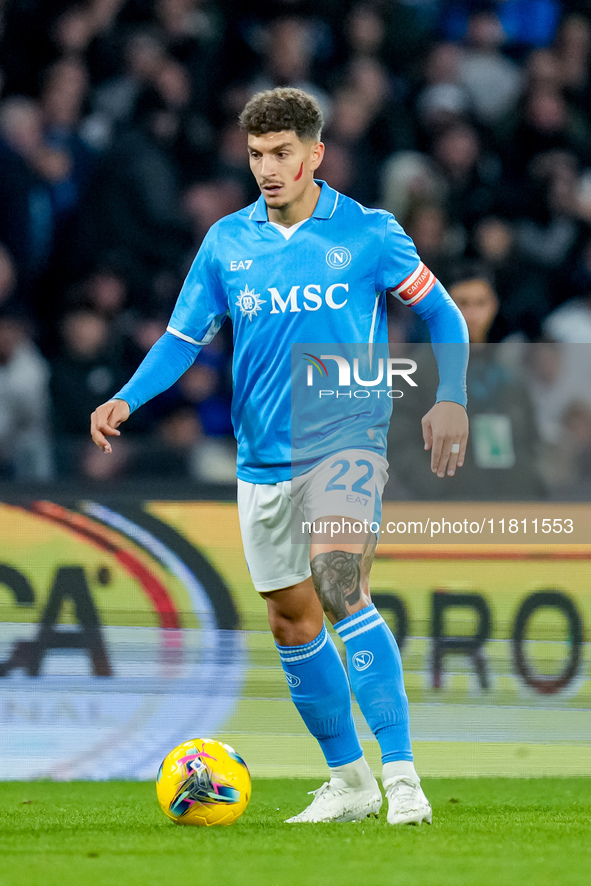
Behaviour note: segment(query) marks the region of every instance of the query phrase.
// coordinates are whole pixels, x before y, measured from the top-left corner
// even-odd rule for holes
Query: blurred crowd
[[[227,323],[176,386],[133,415],[111,458],[104,458],[88,439],[89,413],[126,381],[164,329],[187,270],[209,226],[258,197],[236,117],[254,91],[281,85],[301,86],[316,95],[324,110],[326,154],[320,177],[362,203],[391,210],[414,240],[422,259],[447,286],[472,262],[492,293],[495,306],[485,332],[486,341],[546,342],[554,346],[591,343],[591,0],[498,0],[484,3],[453,0],[169,0],[0,0],[0,478],[22,480],[169,476],[230,483],[235,476],[231,423],[231,331]],[[588,395],[556,395],[556,415],[548,422],[532,388],[531,398],[546,450],[559,453],[566,439],[583,447],[583,463],[591,461],[591,403]],[[407,308],[391,305],[391,340],[402,343],[425,341],[425,329]],[[555,488],[574,485],[571,472]],[[547,350],[542,375],[553,361]]]

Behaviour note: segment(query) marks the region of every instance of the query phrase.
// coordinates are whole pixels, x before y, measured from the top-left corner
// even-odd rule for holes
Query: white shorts
[[[388,476],[386,459],[371,450],[355,449],[336,454],[292,481],[284,481],[274,484],[254,484],[238,479],[237,501],[240,524],[245,556],[253,583],[258,592],[263,593],[288,587],[305,580],[311,574],[309,558],[309,527],[314,523],[314,531],[318,532],[318,521],[326,517],[340,517],[368,526],[373,524],[371,531],[376,532],[381,520],[381,499]]]

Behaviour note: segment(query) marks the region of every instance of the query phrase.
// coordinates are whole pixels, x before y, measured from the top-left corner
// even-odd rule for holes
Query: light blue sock
[[[335,629],[345,643],[350,683],[363,715],[380,745],[383,763],[402,760],[413,761],[410,738],[408,701],[404,685],[401,657],[395,638],[373,604],[335,624]]]
[[[338,767],[359,759],[363,754],[356,732],[351,709],[351,694],[348,678],[334,643],[324,625],[320,634],[308,644],[290,647],[276,644],[294,703],[311,734],[318,740],[329,767]]]

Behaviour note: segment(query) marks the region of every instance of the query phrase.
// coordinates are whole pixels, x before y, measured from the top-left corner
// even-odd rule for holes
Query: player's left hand
[[[448,476],[453,476],[457,467],[463,466],[469,430],[467,413],[464,407],[456,402],[448,401],[440,401],[434,405],[423,418],[421,423],[426,450],[431,450],[431,470],[439,477],[444,477],[447,471]],[[455,450],[459,446],[458,452],[452,452],[452,446]]]

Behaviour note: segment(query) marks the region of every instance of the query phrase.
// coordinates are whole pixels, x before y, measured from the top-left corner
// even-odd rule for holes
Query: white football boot
[[[387,823],[392,825],[401,824],[415,824],[420,825],[423,821],[428,824],[432,824],[432,809],[420,785],[420,781],[408,776],[400,775],[384,781],[384,787],[388,803]]]
[[[297,815],[287,819],[285,823],[300,823],[339,822],[360,821],[371,815],[378,816],[382,803],[382,795],[377,782],[373,780],[373,784],[363,788],[348,785],[340,779],[331,779],[316,790],[309,793],[314,795],[314,799],[309,806]]]

